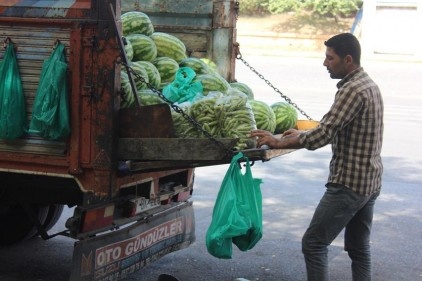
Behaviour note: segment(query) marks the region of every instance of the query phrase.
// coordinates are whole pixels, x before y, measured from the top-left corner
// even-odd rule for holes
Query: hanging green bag
[[[245,234],[233,237],[233,243],[242,251],[246,251],[252,249],[262,237],[262,231],[263,227],[262,222],[262,195],[260,189],[261,179],[253,179],[249,161],[246,161],[246,171],[244,175],[242,175],[242,182],[245,186],[237,186],[237,198],[238,208],[241,215],[249,220],[249,228]]]
[[[261,179],[254,179],[250,167],[249,161],[246,157],[246,172],[242,173],[240,165],[238,161],[244,157],[242,153],[238,153],[232,159],[228,170],[225,175],[218,194],[213,211],[211,223],[206,234],[206,241],[207,251],[212,255],[219,258],[228,259],[232,258],[232,244],[235,244],[241,251],[247,251],[255,246],[262,236],[262,197],[260,189]]]
[[[0,63],[0,139],[13,139],[21,137],[26,132],[27,126],[27,121],[25,100],[23,90],[22,84],[16,58],[13,44],[8,37],[5,41],[6,47],[5,55]]]
[[[29,128],[29,133],[36,134],[48,139],[55,140],[64,138],[68,136],[70,132],[69,112],[67,79],[66,75],[67,69],[67,65],[64,52],[64,45],[58,41],[53,52],[49,58],[44,61],[37,90],[32,112],[32,116]]]

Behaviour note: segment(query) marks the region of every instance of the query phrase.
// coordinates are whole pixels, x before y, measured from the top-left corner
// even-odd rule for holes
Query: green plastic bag
[[[238,161],[244,157],[242,153],[238,153],[232,159],[228,170],[226,173],[220,188],[213,211],[211,223],[206,234],[206,241],[207,251],[213,256],[224,259],[230,259],[232,256],[232,244],[234,244],[242,251],[246,251],[253,248],[262,237],[262,197],[260,189],[261,179],[255,179],[253,178],[248,159],[246,158],[245,173],[242,173],[240,165]]]
[[[202,83],[198,81],[192,82],[196,75],[195,71],[189,67],[180,67],[176,73],[175,80],[168,85],[164,87],[163,92],[164,96],[171,101],[176,103],[191,102],[198,98],[198,96],[203,97],[203,88]]]
[[[64,52],[64,45],[58,41],[53,52],[49,58],[44,61],[40,77],[40,81],[38,87],[32,112],[32,116],[29,128],[29,133],[36,134],[48,139],[57,140],[68,136],[70,132],[67,78],[66,79],[67,65]]]
[[[8,37],[5,42],[7,45],[4,57],[0,64],[0,138],[5,139],[13,139],[21,137],[27,130],[27,121],[25,99],[21,80],[13,44]]]

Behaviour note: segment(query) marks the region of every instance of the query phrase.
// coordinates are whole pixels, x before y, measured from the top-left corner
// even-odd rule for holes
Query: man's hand
[[[251,137],[256,137],[257,139],[257,143],[256,145],[258,148],[264,146],[262,145],[266,145],[270,147],[271,148],[277,148],[279,140],[281,139],[275,137],[271,132],[263,130],[252,130],[250,134]]]
[[[281,137],[275,136],[270,132],[263,130],[254,130],[250,132],[250,137],[257,137],[257,146],[258,148],[266,145],[271,148],[279,149],[290,148],[300,148],[302,147],[299,142],[300,131],[294,129],[290,129],[283,133]]]

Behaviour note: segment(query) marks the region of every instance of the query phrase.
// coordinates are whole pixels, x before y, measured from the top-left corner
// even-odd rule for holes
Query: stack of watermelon
[[[186,52],[186,48],[183,42],[176,37],[166,33],[154,31],[154,27],[148,15],[138,11],[131,11],[121,15],[123,33],[126,43],[125,49],[128,59],[131,60],[130,67],[139,75],[144,79],[135,78],[137,93],[140,98],[142,104],[146,105],[156,102],[163,102],[156,98],[148,91],[146,96],[142,96],[148,88],[146,82],[152,87],[156,89],[161,89],[166,85],[172,82],[176,73],[179,68],[179,64],[183,59],[187,58]],[[129,81],[123,72],[121,81],[123,90],[121,108],[133,107],[135,100],[135,96],[130,87],[128,87]],[[122,72],[127,71],[123,68]]]
[[[153,24],[147,14],[139,11],[132,11],[124,13],[121,17],[123,34],[126,40],[125,50],[128,58],[131,62],[130,65],[135,72],[140,75],[143,79],[135,79],[138,97],[147,87],[145,81],[156,89],[161,90],[175,79],[176,72],[181,67],[190,67],[195,71],[196,76],[193,82],[199,81],[203,86],[203,96],[216,91],[224,94],[237,89],[246,93],[250,97],[254,97],[249,87],[241,83],[235,83],[231,84],[218,73],[216,64],[207,58],[188,57],[185,44],[178,38],[174,35],[162,32],[156,32]],[[122,74],[122,90],[123,88],[121,108],[133,107],[135,101],[135,97],[130,88],[127,74]],[[141,96],[141,101],[144,100]]]
[[[241,82],[227,82],[218,72],[215,63],[205,58],[188,57],[185,44],[177,37],[167,33],[155,31],[154,26],[147,14],[139,11],[131,11],[121,15],[123,34],[126,40],[125,51],[130,62],[130,66],[141,78],[135,77],[136,93],[133,93],[126,70],[123,68],[121,72],[121,108],[127,108],[135,106],[135,94],[137,94],[142,105],[150,105],[164,102],[152,89],[161,90],[174,81],[176,73],[180,67],[191,67],[195,72],[194,82],[201,82],[203,89],[202,97],[218,95],[240,97],[247,102],[242,103],[246,110],[252,111],[252,122],[246,118],[246,127],[262,129],[278,133],[295,126],[297,118],[296,110],[288,104],[270,106],[260,101],[254,100],[254,94],[249,86]],[[194,130],[177,128],[177,126],[187,126],[173,114],[175,130],[181,132],[180,137],[198,137]],[[210,120],[202,125],[208,130],[211,126],[220,123],[215,120]],[[249,148],[254,144],[244,141],[248,145],[240,144],[236,147],[240,149]],[[244,140],[245,136],[241,135],[232,128],[231,130],[236,136]],[[224,128],[211,128],[213,132],[221,132]],[[247,134],[246,130],[240,130],[241,134]],[[245,128],[244,124],[238,125]],[[226,132],[223,137],[228,137]]]

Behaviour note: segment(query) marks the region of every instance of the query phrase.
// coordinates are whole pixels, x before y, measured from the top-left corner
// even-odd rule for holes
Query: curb
[[[319,58],[323,60],[325,56],[325,52],[324,39],[320,36],[316,36],[313,38],[309,38],[302,36],[293,36],[285,34],[285,36],[281,36],[268,33],[263,34],[237,34],[237,43],[239,43],[239,51],[243,54],[262,56],[298,57],[307,58]],[[417,63],[422,63],[422,57],[416,57],[412,55],[388,54],[362,54],[362,60],[398,62]]]

